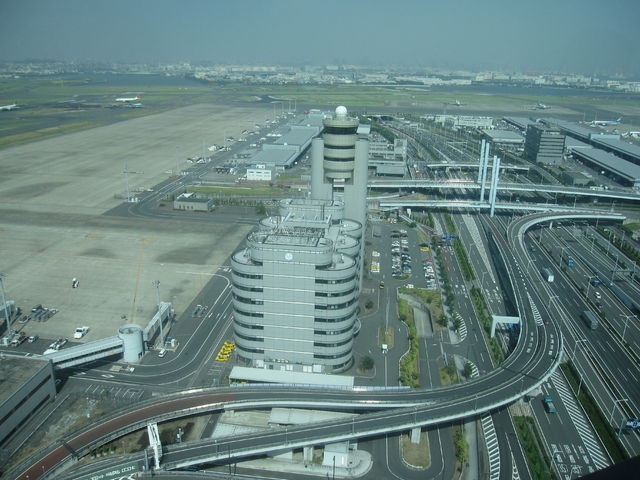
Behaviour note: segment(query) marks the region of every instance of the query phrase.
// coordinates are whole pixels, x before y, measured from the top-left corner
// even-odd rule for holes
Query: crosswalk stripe
[[[590,425],[586,417],[565,380],[557,369],[551,376],[551,380],[570,416],[582,441],[588,448],[588,453],[597,469],[603,469],[610,465],[609,461],[603,452],[601,444],[596,438]]]

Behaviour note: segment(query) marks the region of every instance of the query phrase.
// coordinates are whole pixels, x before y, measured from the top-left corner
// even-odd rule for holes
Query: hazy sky
[[[0,60],[45,59],[139,62],[193,62],[275,64],[362,64],[536,72],[555,71],[613,75],[619,73],[640,76],[640,0],[260,0],[0,0]]]

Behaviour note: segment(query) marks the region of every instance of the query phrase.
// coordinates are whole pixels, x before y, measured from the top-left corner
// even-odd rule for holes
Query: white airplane
[[[460,106],[466,105],[465,103],[461,103],[460,101],[456,99],[454,102],[450,102],[448,103],[449,105]]]
[[[595,120],[591,122],[592,127],[593,126],[605,126],[618,125],[622,123],[622,117],[617,118],[619,119],[613,120],[604,120],[606,121],[600,120]]]
[[[140,94],[136,94],[136,96],[134,97],[124,97],[116,98],[115,101],[118,102],[123,102],[125,103],[139,101],[141,98]]]
[[[536,109],[540,109],[544,110],[550,108],[549,106],[541,102],[539,102],[532,108]]]
[[[8,105],[0,106],[0,111],[9,111],[18,108],[18,105],[16,104],[12,104]]]

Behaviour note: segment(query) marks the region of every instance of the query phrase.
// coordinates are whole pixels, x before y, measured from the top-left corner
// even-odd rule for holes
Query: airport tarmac
[[[262,107],[244,108],[216,105],[197,105],[2,150],[0,156],[0,270],[4,275],[5,296],[26,312],[37,303],[59,311],[46,321],[15,324],[29,335],[38,334],[43,352],[48,338],[71,337],[76,326],[88,325],[91,329],[82,342],[116,335],[118,325],[127,321],[144,325],[155,312],[157,293],[162,301],[171,301],[178,314],[182,313],[249,231],[251,225],[232,223],[224,224],[173,218],[120,216],[104,214],[122,203],[129,185],[130,192],[151,188],[188,164],[185,158],[202,154],[203,145],[222,144],[228,135],[239,136],[241,131],[262,122],[271,109]],[[79,280],[79,288],[72,288],[72,278]],[[153,283],[156,279],[160,282],[158,291]]]

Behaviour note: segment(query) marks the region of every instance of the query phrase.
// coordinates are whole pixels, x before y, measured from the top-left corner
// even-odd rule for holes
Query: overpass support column
[[[514,324],[520,324],[520,317],[508,316],[504,316],[492,315],[492,321],[490,334],[490,338],[494,338],[496,329],[497,323]]]
[[[160,462],[162,454],[162,447],[157,425],[157,423],[151,423],[147,425],[147,429],[150,446],[152,447],[154,456],[155,464],[155,469],[158,470],[160,469]]]
[[[420,443],[421,429],[420,427],[416,427],[411,429],[410,435],[410,439],[411,443],[415,444],[419,444]]]
[[[482,172],[480,179],[480,183],[481,187],[480,192],[480,203],[484,202],[485,184],[487,177],[488,163],[488,159],[490,148],[490,144],[486,143],[484,148],[482,152],[481,161],[480,160]]]
[[[307,447],[303,447],[303,460],[306,462],[312,462],[313,458],[313,450],[314,452],[313,446],[305,446]]]
[[[477,176],[478,182],[481,180],[484,163],[486,141],[482,138],[480,150],[479,165]]]
[[[500,158],[494,156],[491,187],[489,194],[490,212],[490,217],[494,216],[496,196],[499,177],[500,162]]]

